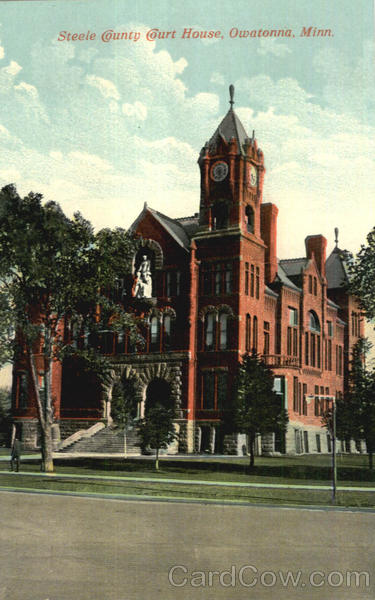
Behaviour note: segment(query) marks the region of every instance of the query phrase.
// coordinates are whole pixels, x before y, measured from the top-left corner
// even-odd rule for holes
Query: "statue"
[[[134,296],[137,298],[152,298],[152,286],[151,267],[151,263],[147,256],[143,254],[142,260],[135,274],[136,278],[136,281],[134,289]]]

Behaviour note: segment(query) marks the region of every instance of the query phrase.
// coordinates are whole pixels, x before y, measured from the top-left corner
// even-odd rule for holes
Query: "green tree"
[[[137,430],[140,437],[143,448],[150,447],[156,449],[155,465],[155,469],[159,471],[159,453],[160,449],[167,448],[168,445],[178,437],[174,427],[175,411],[171,408],[167,408],[158,402],[147,409],[144,418],[139,421],[137,425]]]
[[[114,328],[127,328],[135,335],[136,325],[133,318],[103,295],[102,291],[113,287],[117,278],[122,276],[134,253],[134,243],[123,229],[112,230],[105,229],[95,234],[90,223],[77,212],[71,220],[65,216],[59,205],[53,202],[42,203],[42,195],[31,193],[21,199],[14,186],[10,185],[3,188],[0,193],[0,288],[3,301],[11,312],[11,319],[17,331],[13,357],[18,360],[25,359],[29,374],[30,393],[36,403],[41,430],[42,464],[44,471],[53,472],[52,448],[52,430],[55,400],[52,395],[51,384],[51,374],[53,362],[62,358],[65,352],[80,352],[76,349],[64,347],[62,320],[68,318],[71,325],[78,331],[86,326],[94,335],[105,324]],[[36,354],[41,354],[44,386],[40,385],[39,375],[41,367],[36,358]],[[90,352],[83,350],[87,357],[90,362]]]
[[[375,370],[366,366],[366,357],[372,346],[366,338],[361,338],[353,348],[348,381],[348,389],[344,397],[336,399],[336,432],[338,438],[346,440],[365,440],[369,461],[369,468],[373,470],[373,454],[375,450]],[[328,429],[332,431],[332,408],[324,414],[324,421]]]
[[[349,254],[347,264],[349,279],[349,291],[358,298],[361,306],[369,320],[375,318],[375,226],[367,236],[367,245],[363,244],[355,257]]]
[[[273,432],[285,433],[288,421],[288,414],[282,405],[278,396],[273,390],[274,381],[272,371],[257,354],[245,354],[239,368],[235,397],[229,417],[233,430],[247,435],[249,440],[250,462],[250,468],[254,467],[254,455],[255,443],[257,436]]]
[[[126,457],[127,451],[127,434],[133,426],[134,419],[137,415],[136,414],[135,391],[133,382],[127,380],[125,381],[119,381],[115,383],[112,389],[111,410],[111,416],[115,424],[123,431],[124,441],[124,454]]]

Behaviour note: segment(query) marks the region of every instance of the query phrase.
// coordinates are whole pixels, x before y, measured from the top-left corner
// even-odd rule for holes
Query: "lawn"
[[[168,497],[206,501],[232,501],[248,503],[303,505],[329,505],[331,497],[330,491],[321,490],[255,488],[212,486],[199,485],[199,480],[215,482],[309,485],[330,485],[331,472],[330,457],[325,455],[308,455],[304,456],[270,458],[258,457],[253,472],[248,472],[248,459],[241,457],[210,457],[182,458],[164,457],[161,461],[161,470],[156,473],[152,459],[134,458],[125,459],[117,458],[106,459],[98,458],[55,459],[56,474],[52,477],[38,476],[39,463],[25,457],[21,469],[25,474],[0,473],[0,487],[22,488],[81,493],[152,497]],[[375,474],[367,469],[367,457],[362,455],[338,455],[338,467],[339,485],[352,486],[375,487]],[[337,505],[359,507],[375,507],[375,492],[349,492],[338,491]],[[120,477],[151,478],[155,481],[123,481]],[[177,483],[162,481],[166,479],[189,480],[192,483]],[[89,479],[91,475],[110,477],[102,480]],[[0,469],[5,471],[9,466],[2,461]],[[35,474],[30,476],[25,473]]]

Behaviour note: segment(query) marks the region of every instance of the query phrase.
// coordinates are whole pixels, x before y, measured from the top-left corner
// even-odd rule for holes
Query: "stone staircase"
[[[91,453],[114,454],[124,454],[124,434],[122,430],[116,427],[111,426],[102,428],[90,437],[78,439],[60,449],[60,453]],[[136,431],[134,428],[127,432],[126,443],[127,455],[140,455],[141,451]]]

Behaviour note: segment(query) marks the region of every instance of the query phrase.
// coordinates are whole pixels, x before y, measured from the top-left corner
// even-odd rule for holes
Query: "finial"
[[[144,203],[144,209],[145,211],[148,207],[148,205],[146,201]]]
[[[235,89],[233,84],[232,84],[229,86],[230,100],[229,102],[231,106],[231,110],[233,108],[234,100],[233,101],[234,95],[234,93]]]
[[[255,130],[253,130],[252,133],[252,140],[256,139],[255,138]]]
[[[335,236],[335,244],[337,248],[338,246],[338,238],[339,230],[336,226],[334,230]]]

